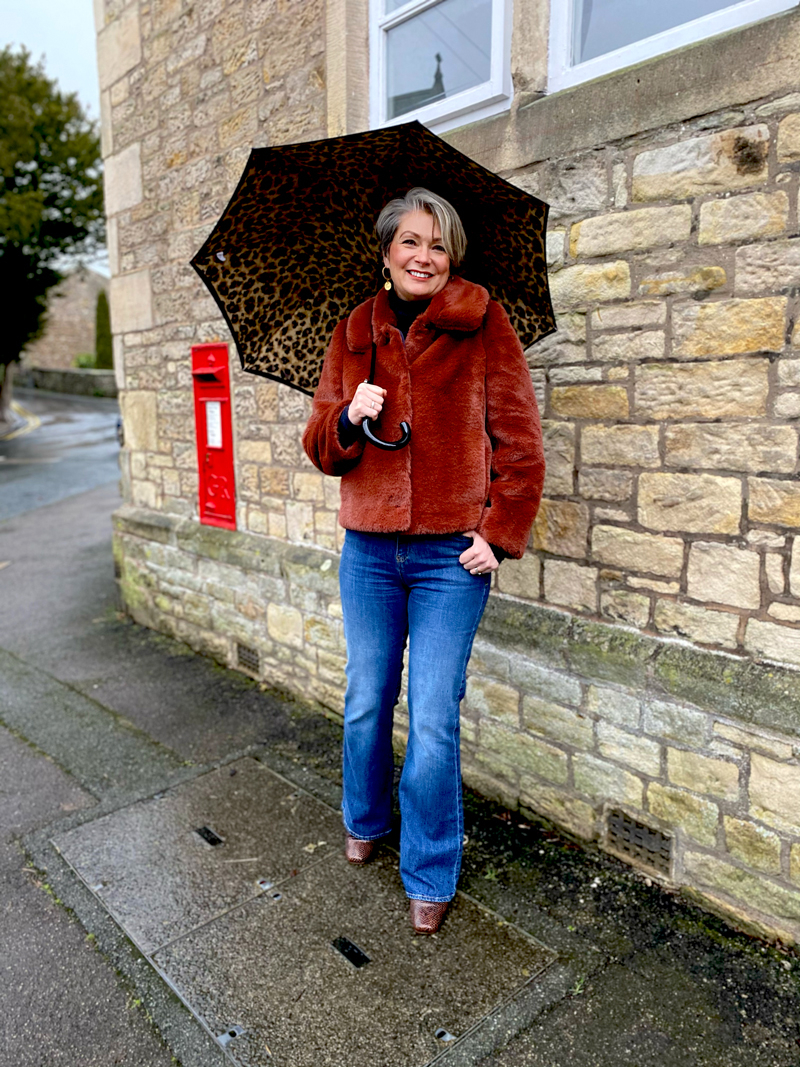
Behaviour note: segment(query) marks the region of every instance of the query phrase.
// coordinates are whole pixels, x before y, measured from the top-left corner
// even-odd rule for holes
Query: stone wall
[[[97,297],[101,291],[108,291],[110,280],[87,268],[76,268],[48,292],[47,311],[44,331],[41,337],[26,346],[21,355],[23,369],[34,367],[58,370],[66,370],[74,366],[75,357],[80,354],[95,354],[95,321]]]
[[[671,879],[741,925],[800,941],[800,512],[797,472],[800,393],[798,174],[800,167],[800,94],[796,94],[800,17],[789,16],[651,63],[649,80],[627,70],[591,86],[537,101],[543,57],[533,60],[509,115],[453,133],[453,143],[552,205],[548,250],[560,332],[528,353],[545,424],[548,471],[545,499],[525,559],[502,564],[478,638],[463,713],[464,778],[477,789],[608,846],[606,813],[616,807],[672,838]],[[336,577],[342,530],[337,526],[338,484],[313,470],[299,445],[310,402],[283,386],[242,374],[231,351],[238,505],[236,533],[200,526],[189,358],[190,344],[226,337],[217,309],[187,264],[227,202],[251,146],[351,131],[364,70],[352,68],[354,0],[210,0],[200,3],[97,0],[116,365],[125,429],[123,469],[126,503],[116,517],[115,545],[124,599],[133,617],[235,667],[259,655],[258,677],[338,715],[342,709],[344,650]],[[521,61],[525,2],[515,5],[515,64]],[[408,708],[400,702],[396,734],[402,748]],[[538,7],[532,42],[546,41]],[[345,33],[347,55],[325,51]],[[336,94],[328,100],[325,75],[336,75]],[[679,67],[684,92],[670,92]],[[752,62],[731,64],[739,48]]]

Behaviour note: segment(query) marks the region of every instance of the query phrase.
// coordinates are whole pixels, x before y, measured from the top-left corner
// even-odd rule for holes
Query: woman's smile
[[[426,212],[418,210],[406,213],[401,219],[394,237],[384,258],[385,266],[389,268],[392,282],[398,297],[402,300],[427,300],[444,288],[450,276],[450,259],[442,244],[439,226],[435,219]]]

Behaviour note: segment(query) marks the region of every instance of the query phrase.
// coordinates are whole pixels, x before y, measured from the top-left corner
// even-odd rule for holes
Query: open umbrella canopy
[[[380,286],[380,254],[374,224],[384,204],[415,186],[424,186],[452,203],[463,221],[468,241],[467,256],[458,273],[482,285],[506,308],[525,348],[555,328],[548,290],[544,247],[547,205],[478,165],[417,122],[315,142],[254,149],[230,203],[191,263],[216,299],[234,337],[244,369],[282,382],[313,395],[333,326]]]

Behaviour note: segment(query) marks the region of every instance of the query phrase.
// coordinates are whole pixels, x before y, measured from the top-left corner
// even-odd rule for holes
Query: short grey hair
[[[403,197],[393,199],[386,204],[380,213],[376,222],[376,227],[382,254],[386,255],[399,226],[401,218],[409,212],[421,210],[432,216],[438,224],[441,232],[442,243],[450,259],[452,267],[458,267],[465,256],[467,241],[463,225],[459,216],[455,209],[448,201],[427,189],[420,187],[414,187]]]

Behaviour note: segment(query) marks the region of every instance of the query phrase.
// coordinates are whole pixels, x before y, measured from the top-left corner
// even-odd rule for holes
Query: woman
[[[343,759],[343,810],[348,860],[363,865],[391,829],[393,766],[392,715],[400,690],[404,648],[408,637],[409,738],[399,790],[401,816],[400,873],[411,904],[411,925],[420,933],[435,933],[456,890],[462,854],[463,819],[459,745],[459,711],[473,639],[488,597],[491,575],[503,557],[523,555],[540,499],[544,470],[540,425],[530,377],[520,343],[503,309],[481,287],[452,274],[464,257],[466,240],[461,221],[448,201],[417,187],[384,207],[376,223],[387,285],[335,328],[302,443],[311,460],[324,473],[342,477],[340,521],[346,532],[340,567],[340,586],[348,656]],[[394,452],[379,449],[365,439],[363,421],[381,418],[384,437],[396,437],[402,420],[412,425],[410,444]],[[375,382],[369,383],[373,341],[377,347]]]

